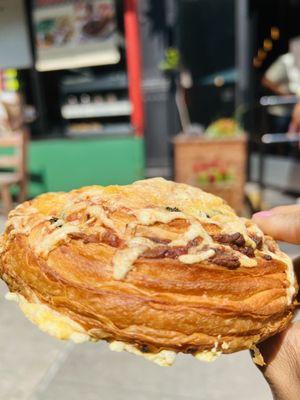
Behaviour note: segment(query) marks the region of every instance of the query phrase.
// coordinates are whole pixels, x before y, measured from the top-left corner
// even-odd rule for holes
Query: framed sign
[[[35,30],[36,46],[37,50],[36,69],[40,71],[45,71],[83,67],[117,63],[120,58],[119,52],[117,46],[117,35],[114,0],[37,0],[35,4],[33,17]]]

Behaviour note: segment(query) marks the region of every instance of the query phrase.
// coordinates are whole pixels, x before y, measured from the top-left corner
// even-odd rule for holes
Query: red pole
[[[136,136],[143,136],[144,128],[144,122],[143,101],[141,87],[141,67],[140,44],[137,10],[137,0],[125,0],[124,20],[125,30],[126,53],[129,88],[129,96],[133,109],[131,115],[131,122],[135,129]]]

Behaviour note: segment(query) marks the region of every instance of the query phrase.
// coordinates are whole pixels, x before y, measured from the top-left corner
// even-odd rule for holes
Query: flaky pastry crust
[[[7,284],[11,293],[8,297],[17,299],[24,313],[42,329],[57,337],[77,341],[104,339],[111,343],[111,348],[119,351],[118,343],[130,351],[151,356],[158,354],[189,353],[202,358],[209,354],[230,353],[249,348],[286,327],[292,317],[293,303],[297,288],[290,259],[280,251],[275,241],[261,232],[250,220],[239,218],[222,199],[192,187],[156,178],[137,182],[127,186],[91,186],[65,193],[48,193],[20,205],[11,212],[1,242],[1,257],[0,276]]]

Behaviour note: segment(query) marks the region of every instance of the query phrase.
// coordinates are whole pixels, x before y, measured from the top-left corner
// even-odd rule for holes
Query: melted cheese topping
[[[253,344],[250,349],[251,349],[253,353],[252,358],[253,362],[258,365],[261,366],[267,365],[266,364],[262,355],[260,351],[257,347],[257,346]]]
[[[202,226],[200,222],[200,218],[205,221],[209,218],[204,219],[203,212],[195,218],[180,211],[173,211],[151,208],[138,210],[135,214],[138,221],[133,224],[152,225],[157,222],[168,223],[175,219],[180,218],[190,221],[190,225],[186,232],[181,237],[176,239],[169,243],[169,246],[186,246],[192,240],[198,237],[202,238],[201,245],[188,250],[188,254],[184,255],[178,257],[179,261],[187,264],[191,264],[203,261],[213,256],[215,252],[212,248],[206,251],[202,251],[203,245],[209,245],[216,248],[216,245],[211,237]],[[138,243],[136,247],[133,238],[132,245],[128,245],[129,248],[117,252],[113,260],[114,272],[114,279],[121,279],[125,278],[127,273],[132,267],[134,263],[145,250],[150,247],[149,242]],[[222,232],[227,233],[233,233],[240,232],[243,236],[247,244],[256,248],[256,243],[249,237],[246,225],[244,220],[237,217],[233,218],[227,215],[220,214],[214,216],[211,223],[215,223],[222,222],[223,229]],[[256,260],[240,253],[238,254],[241,266],[248,267],[253,267],[258,265]],[[197,219],[197,223],[194,223],[195,219]]]
[[[202,237],[203,241],[201,245],[213,243],[213,241],[211,237],[207,233],[204,228],[199,224],[201,223],[191,223],[191,224],[188,229],[183,235],[182,237],[176,240],[174,240],[168,245],[173,246],[185,246],[192,240],[198,237]]]
[[[222,352],[220,351],[208,350],[204,350],[206,351],[198,352],[195,354],[195,358],[201,361],[208,362],[212,362],[216,360],[217,358],[221,356]]]
[[[257,237],[262,238],[263,238],[264,235],[261,229],[256,225],[252,222],[247,227],[248,232],[251,233],[255,234]]]
[[[214,344],[214,347],[210,350],[206,350],[201,352],[197,352],[195,355],[196,358],[201,361],[210,362],[214,361],[219,357],[221,356],[222,352],[223,351],[218,351],[219,342],[221,339],[221,335],[218,335],[217,339]]]
[[[123,279],[132,268],[133,264],[144,251],[155,246],[155,244],[149,240],[144,238],[134,238],[128,243],[128,247],[129,248],[117,251],[113,259],[114,275],[114,279]],[[181,212],[153,209],[142,209],[136,212],[137,223],[144,225],[152,225],[158,222],[168,223],[177,218],[191,219]],[[201,248],[205,244],[213,244],[213,240],[207,233],[200,223],[200,222],[196,223],[191,223],[187,231],[183,234],[181,238],[172,241],[169,245],[172,246],[184,246],[197,237],[201,237],[203,240],[201,244]],[[180,261],[189,264],[205,260],[214,254],[213,250],[199,254],[187,255],[179,257]]]
[[[12,235],[16,233],[20,233],[28,235],[32,229],[34,227],[41,223],[41,219],[36,208],[32,207],[28,207],[26,211],[26,215],[19,213],[19,209],[21,205],[20,204],[17,208],[10,213],[10,216],[6,223],[5,230],[12,225],[13,230],[9,233]]]
[[[212,249],[209,250],[201,252],[203,253],[197,254],[190,254],[182,255],[178,257],[179,261],[186,264],[191,264],[200,262],[205,260],[211,257],[215,254],[215,251]]]
[[[251,258],[243,254],[240,254],[239,257],[240,265],[244,267],[253,267],[257,266],[257,262],[255,258]]]
[[[245,223],[245,219],[237,217],[235,214],[234,217],[220,214],[212,217],[212,220],[216,221],[221,223],[222,229],[222,233],[229,234],[233,234],[237,232],[238,232],[244,237],[246,245],[256,248],[256,244],[253,239],[251,239]]]
[[[229,349],[230,346],[229,343],[228,343],[224,341],[221,346],[221,348],[225,350]]]
[[[139,223],[143,225],[152,225],[156,223],[157,222],[161,222],[166,224],[176,219],[181,218],[183,219],[187,217],[184,213],[180,212],[173,212],[156,209],[150,209],[152,208],[146,209],[147,208],[139,210],[135,213]]]
[[[221,232],[228,234],[233,234],[237,232],[241,233],[245,239],[245,243],[251,247],[256,248],[256,244],[253,239],[249,237],[250,229],[248,232],[244,219],[234,216],[226,214],[218,214],[212,217],[212,219],[208,219],[203,212],[200,212],[200,216],[196,217],[198,219],[199,223],[191,223],[187,231],[179,238],[173,241],[168,245],[173,246],[184,246],[197,237],[201,237],[203,240],[200,247],[192,249],[192,252],[196,254],[188,254],[179,257],[179,261],[190,264],[202,261],[212,256],[213,252],[205,252],[197,254],[197,252],[201,251],[201,247],[206,244],[212,244],[214,243],[211,237],[201,225],[200,220],[206,222],[221,224],[223,228]],[[165,210],[149,209],[141,209],[136,214],[139,223],[145,225],[152,225],[157,222],[168,223],[177,218],[184,218],[191,221],[191,219],[186,213],[180,212],[173,212]],[[252,267],[257,266],[257,261],[243,254],[239,254],[241,266],[248,267]],[[263,233],[251,223],[252,232],[261,237]]]
[[[167,350],[163,350],[158,353],[144,353],[139,350],[134,346],[120,341],[114,341],[109,344],[109,346],[110,350],[118,352],[126,351],[145,358],[146,359],[151,361],[161,366],[171,366],[174,362],[176,357],[176,353],[172,351]]]
[[[185,246],[192,240],[198,237],[202,238],[201,245],[189,249],[187,255],[181,257],[180,261],[189,263],[198,262],[208,257],[206,251],[202,252],[203,245],[208,245],[211,250],[218,246],[201,224],[206,223],[219,225],[223,234],[232,234],[238,232],[243,235],[247,245],[256,248],[254,240],[250,237],[252,232],[258,236],[263,237],[262,232],[250,221],[237,217],[231,208],[219,198],[187,185],[169,182],[161,178],[156,178],[125,186],[113,186],[105,187],[93,186],[81,189],[65,194],[53,194],[40,196],[29,205],[25,203],[10,214],[10,223],[14,225],[15,232],[30,234],[35,224],[41,224],[52,215],[68,215],[77,212],[89,213],[93,217],[82,227],[86,230],[98,231],[99,226],[89,223],[94,220],[100,221],[102,225],[117,232],[119,237],[125,241],[129,234],[134,235],[136,225],[152,225],[157,222],[168,223],[178,218],[182,218],[190,222],[190,226],[184,234],[171,242],[168,246]],[[40,237],[36,229],[36,235],[30,238],[32,246],[37,254],[46,257],[51,250],[63,242],[69,240],[68,235],[72,233],[80,232],[80,226],[71,221],[60,226],[62,221],[60,220],[50,226],[41,228]],[[116,279],[124,278],[138,257],[151,245],[139,243],[135,247],[129,244],[128,248],[117,251],[113,261]],[[108,216],[102,206],[103,202],[109,204],[110,209],[117,209],[124,207],[136,216],[136,220],[123,225]],[[239,253],[238,255],[242,266],[251,267],[257,265],[257,261]],[[294,280],[292,268],[289,266],[288,274],[291,285],[288,296],[292,297]],[[180,211],[169,211],[167,207],[174,208],[179,207]],[[132,231],[128,231],[129,224],[133,224]],[[287,262],[282,256],[281,261]],[[58,228],[51,232],[51,228]]]
[[[71,233],[75,233],[80,231],[79,225],[72,223],[66,223],[61,227],[56,229],[50,233],[47,233],[38,240],[38,243],[35,244],[34,249],[37,255],[42,255],[40,256],[46,257],[50,251],[54,249],[60,242],[64,241],[64,242],[68,240],[68,235]]]
[[[213,209],[228,215],[235,215],[233,211],[221,198],[205,192],[200,189],[184,184],[171,182],[161,178],[154,178],[136,182],[132,186],[132,191],[139,191],[139,199],[142,192],[145,196],[145,198],[149,199],[148,204],[159,207],[165,206],[174,207],[178,207],[185,213],[195,217],[199,216],[199,212],[201,209],[201,213],[210,214]],[[141,205],[141,207],[145,207],[145,205]]]
[[[128,248],[120,250],[116,252],[113,258],[113,275],[115,279],[123,279],[126,275],[133,267],[134,263],[144,251],[156,245],[148,239],[140,237],[137,237],[130,240],[127,244]]]
[[[222,233],[231,234],[238,232],[243,235],[247,245],[256,248],[254,240],[250,237],[253,232],[256,236],[263,237],[263,233],[252,222],[245,219],[238,218],[231,208],[221,199],[217,197],[190,186],[167,181],[161,178],[156,178],[137,182],[132,185],[103,187],[95,186],[84,188],[67,193],[42,195],[30,203],[24,203],[11,212],[8,224],[12,224],[14,229],[7,234],[21,233],[30,234],[35,226],[44,223],[52,215],[60,215],[65,216],[79,212],[88,213],[106,227],[118,232],[121,239],[125,240],[128,235],[128,225],[133,224],[131,235],[134,235],[136,224],[152,225],[157,222],[168,223],[178,218],[182,218],[190,222],[188,230],[180,237],[172,241],[169,246],[184,246],[197,237],[203,238],[201,245],[189,249],[187,254],[179,257],[180,261],[188,264],[202,261],[213,255],[212,250],[218,246],[202,226],[203,222],[219,225]],[[60,219],[50,227],[36,228],[29,240],[36,254],[45,257],[58,245],[69,240],[68,235],[72,233],[80,232],[80,225],[73,222],[65,223],[60,227],[62,221]],[[123,279],[133,266],[135,262],[145,250],[154,246],[153,242],[140,238],[134,238],[127,241],[128,249],[117,250],[113,259],[114,275],[115,279]],[[102,206],[103,202],[109,204],[110,209],[126,208],[132,214],[136,215],[137,220],[128,224],[124,227],[108,216]],[[287,265],[287,277],[291,285],[286,292],[290,303],[295,293],[295,281],[293,269],[290,259],[278,251],[276,256]],[[247,267],[257,266],[257,261],[242,254],[238,254],[241,265]],[[96,232],[99,227],[88,224],[84,224],[84,229],[90,229]],[[180,211],[169,211],[168,207],[174,208],[179,207]],[[202,250],[203,245],[208,245],[210,250]]]
[[[39,327],[42,331],[47,333],[50,335],[62,340],[71,340],[76,343],[82,343],[88,341],[90,338],[82,326],[71,319],[53,310],[45,304],[37,303],[29,303],[22,295],[14,293],[7,293],[5,297],[7,300],[16,301],[21,309],[28,319]]]
[[[113,222],[110,218],[108,218],[104,210],[101,206],[97,205],[92,205],[94,206],[89,206],[85,211],[93,217],[100,220],[103,225],[113,230],[115,230],[115,226]]]
[[[79,198],[75,203],[72,198],[68,200],[67,200],[61,212],[61,217],[64,218],[65,218],[66,215],[75,213],[79,213],[84,210],[86,209],[86,204]]]

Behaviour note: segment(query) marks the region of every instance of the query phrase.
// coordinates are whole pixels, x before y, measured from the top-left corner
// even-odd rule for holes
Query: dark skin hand
[[[300,103],[297,103],[294,107],[291,117],[291,119],[288,130],[288,135],[291,136],[295,136],[300,134]],[[263,86],[269,90],[274,94],[278,96],[285,96],[292,95],[292,93],[282,89],[280,85],[272,81],[265,77],[263,77],[261,82]],[[299,143],[299,150],[300,148],[300,141]]]
[[[265,77],[263,77],[261,82],[263,86],[272,92],[273,94],[281,96],[285,96],[290,94],[290,93],[282,89],[280,85],[272,81]]]
[[[300,132],[300,103],[297,103],[294,108],[292,115],[290,124],[289,128],[289,132],[292,134],[299,134]]]
[[[296,322],[291,324],[287,330],[267,340],[259,345],[260,350],[266,363],[266,367],[260,368],[263,374],[269,384],[275,400],[300,400],[300,322]],[[253,217],[254,222],[267,234],[273,236],[275,239],[296,244],[300,244],[300,205],[278,207],[268,211],[255,214]],[[296,262],[295,267],[296,273],[300,274],[300,262]]]
[[[299,135],[300,131],[300,103],[297,103],[294,107],[291,117],[291,119],[288,130],[289,136],[292,136]],[[283,90],[279,84],[273,82],[264,76],[261,81],[263,86],[269,90],[274,94],[278,96],[284,96],[293,95],[290,92]],[[300,147],[300,141],[299,143],[299,149]]]

